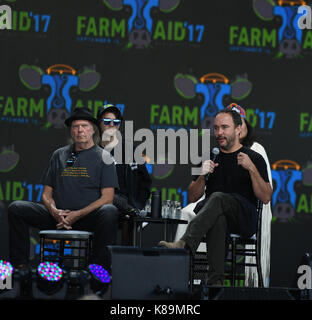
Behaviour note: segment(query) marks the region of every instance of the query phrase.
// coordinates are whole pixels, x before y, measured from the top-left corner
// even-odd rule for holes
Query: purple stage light
[[[92,274],[103,283],[108,283],[111,281],[110,276],[107,270],[106,270],[100,265],[95,264],[91,264],[90,266],[89,264],[89,269],[91,273]]]
[[[55,282],[59,281],[62,277],[63,275],[63,271],[57,264],[49,262],[41,262],[37,268],[38,274],[44,279],[50,281]]]

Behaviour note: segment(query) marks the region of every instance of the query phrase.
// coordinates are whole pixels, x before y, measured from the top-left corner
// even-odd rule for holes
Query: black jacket
[[[150,192],[151,188],[152,180],[146,168],[145,164],[129,163],[125,163],[131,161],[125,161],[125,142],[123,139],[123,159],[122,163],[116,163],[116,169],[118,178],[119,188],[115,190],[115,194],[122,196],[122,198],[126,199],[129,205],[135,208],[140,209],[144,209],[146,202],[150,196]],[[112,149],[111,153],[114,157],[114,149]]]

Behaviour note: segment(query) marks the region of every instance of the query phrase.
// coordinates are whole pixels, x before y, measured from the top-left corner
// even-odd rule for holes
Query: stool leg
[[[89,239],[86,240],[85,257],[85,269],[89,264]]]
[[[74,249],[77,250],[78,250],[78,256],[76,262],[76,266],[75,264],[75,258],[74,261],[74,268],[77,267],[78,269],[80,268],[80,264],[81,260],[80,261],[81,256],[82,244],[82,240],[79,240],[77,241],[78,245],[78,249]],[[75,244],[76,246],[76,243]]]
[[[93,258],[93,238],[94,237],[90,236],[89,241],[89,263],[91,258],[92,256]]]
[[[232,258],[232,264],[231,268],[232,273],[231,275],[232,287],[234,287],[236,286],[235,282],[236,278],[236,242],[235,238],[232,238],[231,241],[232,248],[231,249],[232,255],[231,260]]]
[[[44,245],[45,241],[43,236],[41,236],[40,239],[40,263],[44,261]]]
[[[64,241],[62,238],[60,241],[59,247],[60,245],[59,250],[59,260],[60,258],[59,266],[61,267],[65,267],[63,266],[65,253],[64,250],[65,250],[64,247]]]

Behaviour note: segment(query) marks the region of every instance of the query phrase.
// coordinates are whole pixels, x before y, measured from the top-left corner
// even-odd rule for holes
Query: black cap
[[[123,120],[120,109],[115,106],[111,104],[106,104],[100,109],[99,110],[97,116],[97,120],[100,120],[103,114],[103,113],[110,112],[114,113],[117,119]]]
[[[78,107],[74,109],[71,115],[71,116],[66,119],[65,120],[65,125],[69,127],[71,126],[72,121],[77,120],[87,120],[97,125],[98,125],[98,123],[97,119],[95,119],[91,111],[91,110],[86,107]]]

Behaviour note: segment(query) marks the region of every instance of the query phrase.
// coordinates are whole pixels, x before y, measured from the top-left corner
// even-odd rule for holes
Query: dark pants
[[[207,243],[207,255],[209,268],[208,271],[208,285],[215,284],[218,280],[223,281],[224,277],[224,268],[226,249],[226,237],[228,232],[239,233],[238,216],[239,205],[236,199],[228,193],[216,192],[211,194],[208,200],[201,209],[193,220],[189,224],[185,233],[182,238],[186,243],[193,255],[194,255],[204,235],[206,235]]]
[[[21,264],[28,264],[30,247],[29,238],[29,226],[43,230],[51,230],[56,229],[57,222],[52,216],[44,205],[37,203],[22,201],[15,201],[8,206],[8,211],[10,250],[10,260],[14,266]],[[106,246],[116,244],[118,226],[119,222],[119,212],[115,206],[107,204],[92,212],[80,219],[72,225],[73,230],[89,231],[94,233],[94,255],[92,259],[94,263],[102,264],[106,268],[110,269],[110,255]]]

